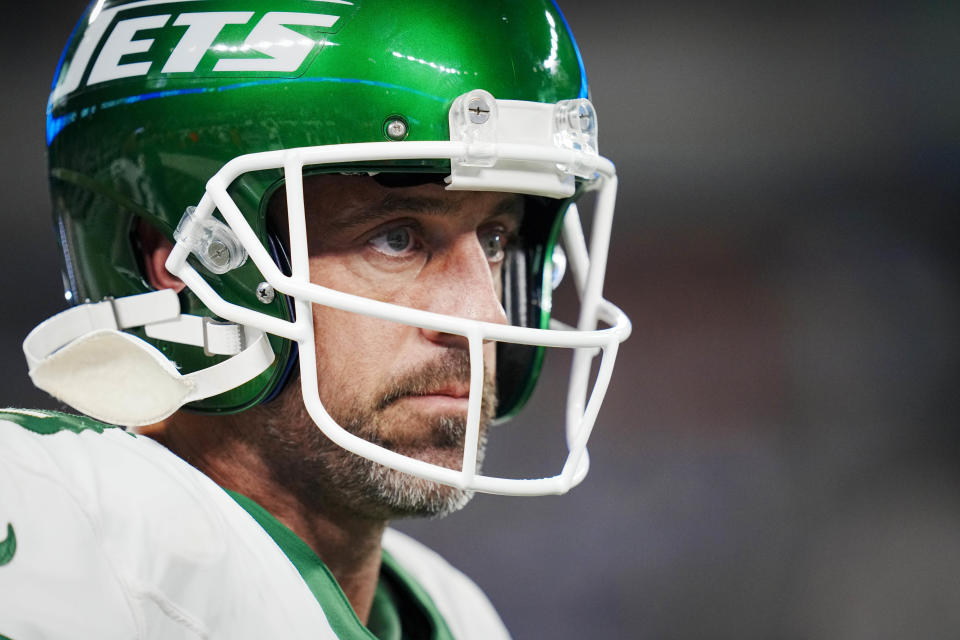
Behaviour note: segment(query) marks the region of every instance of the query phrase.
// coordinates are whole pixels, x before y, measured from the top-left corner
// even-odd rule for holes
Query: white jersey
[[[383,539],[383,567],[370,623],[377,636],[361,624],[331,575],[305,543],[250,499],[227,493],[199,471],[152,440],[84,418],[49,412],[11,410],[0,413],[0,637],[18,640],[74,638],[121,639],[311,639],[413,637],[490,640],[509,636],[491,604],[475,584],[430,550],[397,531],[388,530]]]

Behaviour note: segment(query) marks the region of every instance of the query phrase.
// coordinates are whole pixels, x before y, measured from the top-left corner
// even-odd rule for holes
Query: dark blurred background
[[[960,638],[960,500],[957,393],[960,315],[954,225],[960,192],[960,2],[691,4],[561,1],[583,52],[600,123],[601,150],[618,164],[621,187],[606,295],[631,315],[635,334],[624,346],[591,446],[592,470],[585,483],[564,497],[528,499],[479,496],[467,510],[444,521],[399,523],[473,576],[489,594],[517,638]],[[31,326],[64,306],[45,179],[44,106],[59,52],[85,2],[29,3],[7,12],[0,39],[6,88],[2,108],[4,231],[0,236],[0,272],[5,292],[0,347],[7,374],[0,405],[56,407],[56,403],[30,386],[19,345]],[[561,376],[546,376],[545,386],[564,383]]]

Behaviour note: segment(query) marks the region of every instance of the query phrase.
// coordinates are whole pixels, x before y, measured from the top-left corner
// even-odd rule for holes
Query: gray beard
[[[332,505],[364,518],[383,520],[406,517],[443,517],[464,508],[475,492],[438,483],[395,470],[346,450],[332,442],[318,428],[304,406],[298,385],[291,383],[275,402],[254,410],[262,413],[259,441],[274,475],[299,495],[306,504],[316,502],[316,508]],[[333,419],[347,431],[375,444],[413,458],[422,459],[419,451],[412,447],[408,450],[383,441],[379,436],[383,409],[406,392],[416,392],[438,381],[448,380],[453,376],[470,376],[467,355],[452,351],[449,357],[397,382],[368,407],[355,406],[346,410],[327,409]],[[435,436],[431,445],[449,456],[452,451],[462,458],[467,421],[461,417],[440,416],[432,418],[431,431]],[[484,457],[488,425],[495,413],[496,400],[492,376],[486,376],[481,404],[481,425],[477,451],[477,474]]]
[[[465,490],[421,478],[390,468],[341,448],[337,446],[337,450],[325,458],[327,467],[340,493],[356,505],[364,505],[364,510],[390,518],[407,517],[427,517],[438,518],[451,514],[464,507],[474,495],[473,491]],[[463,450],[464,419],[444,417],[435,421],[435,427],[456,439],[459,451]],[[483,429],[478,445],[477,468],[479,473],[486,445],[486,433]],[[416,458],[415,452],[399,452]],[[343,425],[349,431],[356,433],[351,426]],[[379,444],[375,438],[364,437]]]

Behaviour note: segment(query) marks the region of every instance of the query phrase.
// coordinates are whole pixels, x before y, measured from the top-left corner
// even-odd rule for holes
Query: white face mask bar
[[[204,224],[218,210],[265,279],[277,291],[296,299],[296,322],[288,322],[224,301],[186,260],[195,247],[179,241],[167,261],[167,269],[182,279],[214,313],[233,322],[292,339],[299,344],[302,394],[306,408],[324,434],[343,448],[392,468],[424,478],[465,489],[509,495],[561,494],[581,481],[589,468],[586,445],[610,379],[618,347],[631,331],[627,316],[601,296],[616,189],[614,165],[595,153],[595,122],[589,102],[575,101],[553,105],[495,100],[485,92],[477,91],[460,97],[451,110],[451,141],[366,143],[294,149],[248,155],[234,159],[209,181],[206,194],[192,214],[196,224]],[[449,158],[452,166],[448,189],[507,191],[561,197],[573,195],[575,174],[591,178],[598,193],[589,256],[576,211],[569,212],[564,234],[582,304],[576,330],[556,323],[552,329],[514,327],[448,316],[372,300],[310,283],[303,190],[303,167],[364,161]],[[471,368],[465,447],[461,469],[451,469],[405,456],[365,440],[343,429],[328,413],[319,397],[312,303],[399,323],[467,337]],[[500,478],[476,474],[483,377],[483,342],[487,340],[576,349],[567,400],[567,460],[557,476],[532,479]],[[285,173],[292,273],[289,277],[281,273],[226,191],[242,173],[282,167]],[[602,358],[592,392],[587,390],[592,361],[598,354]],[[557,132],[557,121],[571,122],[570,131]],[[471,118],[479,110],[490,115]],[[610,328],[596,329],[598,321]],[[481,128],[491,122],[494,129]]]
[[[239,324],[252,326],[299,342],[301,383],[305,406],[321,430],[333,441],[352,452],[398,470],[449,485],[485,492],[513,495],[538,495],[564,492],[581,481],[587,472],[586,444],[608,384],[619,344],[629,336],[630,322],[620,310],[597,294],[586,294],[601,287],[607,244],[616,178],[602,178],[592,237],[595,254],[588,267],[572,260],[571,268],[583,275],[585,300],[593,300],[593,308],[582,310],[577,329],[537,329],[508,326],[453,317],[376,301],[310,283],[302,187],[302,165],[317,164],[315,156],[337,151],[326,147],[285,151],[273,158],[285,160],[292,273],[288,278],[280,272],[226,192],[226,187],[243,171],[265,169],[262,154],[240,158],[245,166],[234,167],[236,174],[216,177],[208,186],[208,192],[193,215],[208,216],[218,209],[273,289],[293,297],[297,305],[296,322],[282,320],[224,301],[186,261],[190,248],[178,243],[167,262],[167,268],[185,282],[214,313]],[[319,396],[311,304],[318,304],[399,323],[466,337],[469,344],[471,374],[464,461],[460,470],[450,469],[398,454],[349,433],[329,416]],[[568,400],[567,436],[569,453],[562,471],[554,477],[535,479],[509,479],[475,475],[484,365],[482,344],[486,340],[577,349]],[[420,157],[409,147],[404,157],[436,158],[438,150],[432,145],[445,143],[371,143],[389,149],[400,144],[423,147]],[[586,383],[593,357],[599,352],[603,356],[593,389],[587,400]],[[611,326],[605,330],[594,329],[598,320]],[[575,245],[577,240],[566,235],[566,243]],[[362,154],[369,158],[371,149]]]

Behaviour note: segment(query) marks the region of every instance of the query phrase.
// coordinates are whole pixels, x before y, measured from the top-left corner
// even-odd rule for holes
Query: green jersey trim
[[[404,640],[415,638],[429,638],[433,640],[453,640],[453,635],[429,594],[422,587],[393,557],[387,550],[382,551],[381,585],[385,583],[391,585],[395,592],[405,592],[406,597],[402,599],[396,595],[391,600],[403,610],[403,602],[418,609],[419,616],[409,611],[402,619],[407,620],[421,619],[427,626],[419,634],[411,635],[406,627],[403,634]]]
[[[43,435],[50,435],[63,431],[70,431],[74,433],[80,433],[84,431],[94,431],[101,434],[107,429],[122,429],[122,427],[106,424],[85,416],[69,414],[54,411],[18,409],[7,408],[9,409],[0,409],[0,420],[12,422],[30,431]]]
[[[396,596],[391,585],[386,581],[382,579],[378,581],[367,624],[367,628],[380,640],[403,640],[403,621],[397,608],[394,604]]]
[[[229,490],[224,490],[266,531],[295,567],[322,608],[331,627],[339,638],[363,638],[371,640],[378,640],[360,622],[346,597],[327,567],[305,542],[256,502],[242,494]]]
[[[349,601],[324,563],[304,541],[255,501],[237,492],[225,490],[271,537],[295,567],[322,608],[332,629],[342,639],[363,638],[367,640],[453,640],[453,636],[438,609],[428,594],[396,561],[387,551],[383,552],[380,578],[375,595],[368,628],[364,626],[357,617]]]
[[[14,557],[16,550],[16,536],[12,523],[7,523],[6,536],[0,543],[0,566],[8,564]]]

